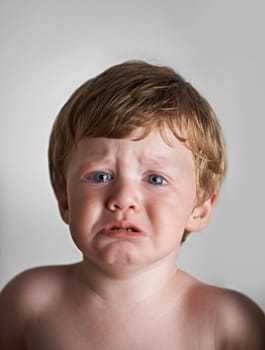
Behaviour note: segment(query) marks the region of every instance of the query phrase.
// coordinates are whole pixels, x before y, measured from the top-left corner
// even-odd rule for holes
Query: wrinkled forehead
[[[87,137],[80,140],[71,156],[71,160],[73,161],[78,158],[78,161],[82,162],[91,161],[95,162],[101,160],[109,161],[115,159],[121,159],[125,158],[130,159],[138,159],[140,163],[151,163],[157,166],[162,165],[166,165],[172,163],[187,165],[190,167],[194,167],[194,157],[190,150],[182,141],[178,140],[170,130],[167,131],[163,138],[159,130],[154,130],[146,134],[145,130],[141,129],[137,129],[131,134],[124,138],[96,137]]]

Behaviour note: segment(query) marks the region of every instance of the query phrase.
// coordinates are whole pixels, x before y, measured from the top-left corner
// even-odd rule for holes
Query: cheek
[[[71,199],[69,207],[69,229],[73,240],[80,251],[84,253],[88,248],[90,246],[89,242],[91,241],[96,223],[97,223],[97,219],[100,215],[99,210],[99,206],[92,200],[88,198],[75,195]]]
[[[174,212],[183,213],[192,211],[196,194],[196,191],[195,186],[189,186],[186,184],[179,184],[177,188],[172,188],[164,194],[157,199],[161,201],[162,202],[163,200],[163,205],[168,208],[171,208],[171,213]]]
[[[195,192],[193,189],[189,189],[186,191],[173,191],[173,190],[169,193],[161,195],[153,199],[151,203],[150,201],[148,210],[153,222],[162,229],[172,230],[176,232],[182,232],[184,230],[186,223],[192,212],[194,204]]]
[[[88,225],[90,220],[93,218],[100,207],[98,203],[99,198],[94,196],[90,193],[87,193],[80,188],[76,187],[74,191],[69,191],[69,216],[70,226],[74,225],[78,227],[84,225],[84,224]]]

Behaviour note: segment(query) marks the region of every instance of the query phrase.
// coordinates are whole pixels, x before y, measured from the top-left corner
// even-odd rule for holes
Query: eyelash
[[[89,179],[94,182],[97,183],[104,183],[113,180],[113,176],[111,173],[103,171],[96,171],[91,174],[90,173]],[[153,173],[146,176],[145,181],[152,185],[157,186],[162,186],[167,184],[167,180],[162,176],[155,173]]]

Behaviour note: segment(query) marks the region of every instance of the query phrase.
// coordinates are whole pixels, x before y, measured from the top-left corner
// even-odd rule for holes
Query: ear
[[[58,194],[57,195],[58,205],[61,217],[62,217],[63,221],[67,224],[69,224],[69,208],[67,195],[66,191],[65,191]]]
[[[185,230],[189,232],[196,232],[200,231],[207,226],[210,220],[211,214],[214,207],[217,201],[218,195],[217,193],[214,193],[211,197],[198,206],[194,208],[194,209],[188,220],[186,225]]]

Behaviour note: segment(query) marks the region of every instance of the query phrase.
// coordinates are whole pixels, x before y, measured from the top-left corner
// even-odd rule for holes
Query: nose
[[[138,210],[140,207],[140,196],[139,189],[136,185],[131,182],[133,181],[127,181],[124,180],[114,183],[109,193],[107,198],[106,203],[107,208],[111,211],[125,211],[129,209],[134,210]]]

